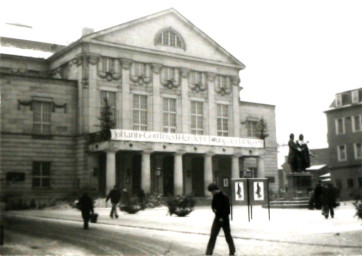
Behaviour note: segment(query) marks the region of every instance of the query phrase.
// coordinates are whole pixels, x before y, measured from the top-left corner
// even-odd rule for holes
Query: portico
[[[89,148],[90,152],[105,152],[104,162],[103,166],[97,166],[105,175],[105,194],[116,184],[129,189],[133,193],[137,193],[141,188],[145,193],[158,192],[167,195],[173,195],[192,194],[198,196],[207,196],[207,185],[214,181],[224,185],[224,179],[238,178],[240,173],[240,158],[244,155],[249,155],[252,148],[254,157],[263,154],[263,141],[256,139],[248,139],[228,137],[182,134],[176,134],[153,132],[126,130],[111,130],[111,136],[107,141],[90,144]]]

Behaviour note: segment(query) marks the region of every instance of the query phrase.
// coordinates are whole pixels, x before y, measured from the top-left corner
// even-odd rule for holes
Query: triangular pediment
[[[82,38],[84,40],[90,40],[98,42],[109,43],[115,45],[119,45],[158,52],[163,52],[182,56],[202,59],[220,63],[223,63],[239,67],[241,70],[245,67],[241,62],[234,57],[179,13],[174,9],[169,9],[164,11],[122,24],[91,34]],[[177,47],[160,44],[157,38],[162,32],[167,30],[172,31],[182,39],[182,44]]]

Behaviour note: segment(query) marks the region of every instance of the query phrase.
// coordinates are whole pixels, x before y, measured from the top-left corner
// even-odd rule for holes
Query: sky
[[[55,1],[1,0],[0,30],[7,23],[17,23],[24,24],[33,28],[12,27],[26,37],[53,43],[68,44],[80,38],[83,26],[92,28],[96,31],[168,9],[174,8],[246,66],[239,74],[241,81],[241,100],[276,105],[276,118],[277,140],[279,144],[287,144],[290,133],[303,134],[311,149],[328,147],[326,118],[324,112],[333,101],[336,93],[362,87],[362,0],[225,0],[221,1],[207,0],[151,0],[133,0],[71,1],[67,0]]]

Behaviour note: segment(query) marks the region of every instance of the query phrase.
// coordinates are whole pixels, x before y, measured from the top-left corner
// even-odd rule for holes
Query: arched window
[[[180,34],[171,28],[168,28],[163,30],[158,33],[155,39],[155,44],[157,45],[172,46],[170,47],[180,48],[185,50],[186,48],[185,43],[183,39]]]

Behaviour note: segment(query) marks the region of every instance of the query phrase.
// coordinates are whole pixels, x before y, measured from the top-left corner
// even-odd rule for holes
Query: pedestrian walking
[[[221,191],[215,183],[211,183],[208,187],[208,191],[213,194],[212,206],[211,207],[214,213],[215,213],[215,217],[212,225],[211,232],[209,240],[206,251],[206,255],[212,255],[215,245],[218,234],[221,228],[223,229],[226,241],[228,245],[229,249],[229,254],[234,256],[235,252],[235,248],[233,240],[231,233],[229,217],[230,211],[230,200],[228,195]]]
[[[93,204],[93,200],[89,197],[87,193],[84,193],[81,197],[78,202],[78,207],[81,211],[84,224],[83,227],[84,229],[88,229],[89,227],[90,214],[95,212],[94,211]]]
[[[324,218],[328,219],[330,213],[331,218],[334,218],[334,209],[337,205],[336,201],[337,197],[337,192],[334,186],[330,183],[325,183],[322,190],[322,214],[326,217]]]
[[[113,189],[109,192],[106,198],[106,202],[110,199],[112,206],[110,214],[111,219],[112,218],[118,218],[117,210],[117,206],[120,200],[121,196],[121,194],[119,190],[117,185],[115,185]]]

